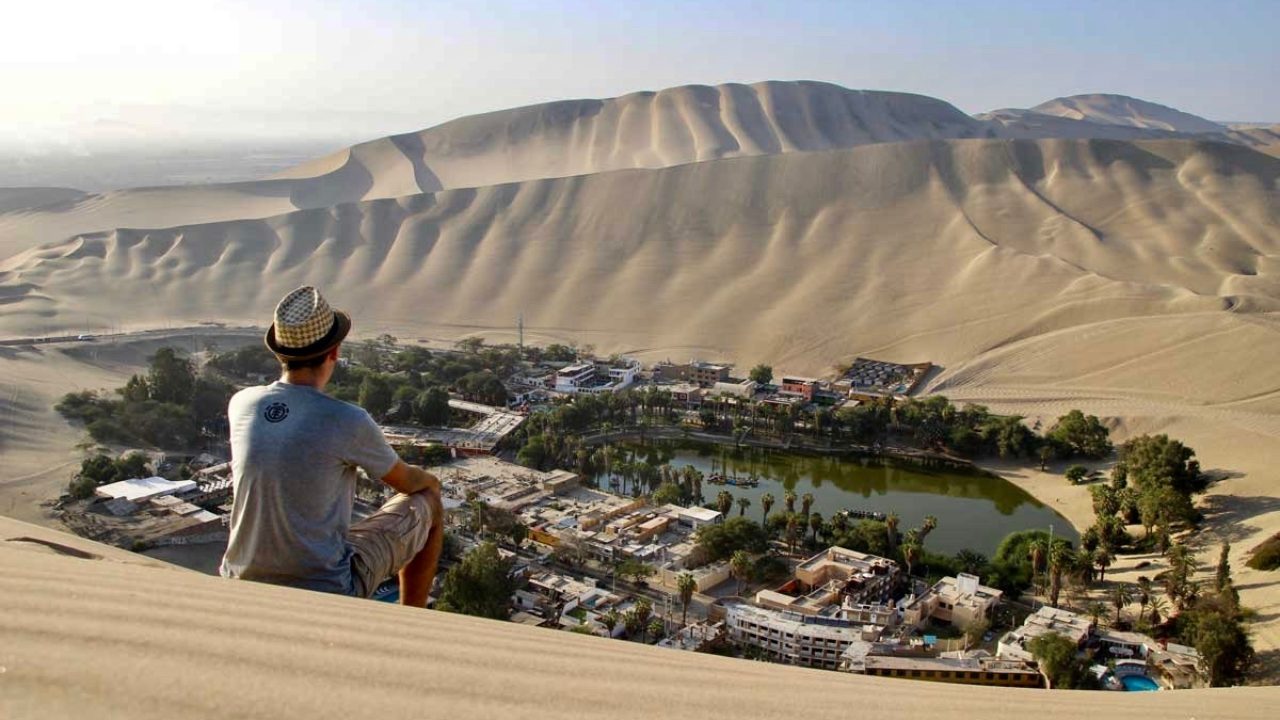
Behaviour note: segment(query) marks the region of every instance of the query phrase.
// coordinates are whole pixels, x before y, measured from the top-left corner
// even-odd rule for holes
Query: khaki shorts
[[[426,493],[416,493],[411,495],[397,494],[372,515],[352,526],[348,536],[348,543],[353,549],[351,564],[355,595],[369,598],[382,582],[398,572],[425,547],[432,523],[432,511]]]

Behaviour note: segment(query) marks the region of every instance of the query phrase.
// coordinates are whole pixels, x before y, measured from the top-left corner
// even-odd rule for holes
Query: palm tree
[[[646,629],[646,643],[649,636],[660,640],[666,628],[662,618],[654,617],[649,623]]]
[[[730,563],[731,569],[734,576],[738,582],[738,594],[740,595],[743,588],[744,582],[748,577],[751,567],[751,560],[749,555],[743,550],[736,550],[731,558]]]
[[[751,504],[751,500],[744,496],[738,498],[736,502],[739,508],[739,517],[744,516],[746,510]]]
[[[796,494],[791,490],[787,490],[784,494],[784,504],[788,513],[794,513],[794,505],[797,498]]]
[[[915,562],[919,560],[921,549],[922,549],[915,537],[913,536],[907,539],[902,546],[903,559],[907,567],[907,575],[911,576]]]
[[[647,598],[643,597],[637,600],[633,609],[637,617],[637,624],[642,633],[647,629],[648,622],[652,615],[652,602]]]
[[[1112,563],[1114,558],[1106,546],[1104,545],[1097,549],[1093,557],[1093,561],[1099,569],[1099,581],[1105,582],[1105,574],[1106,570]]]
[[[831,518],[831,525],[836,535],[843,535],[848,527],[848,516],[843,512],[838,512]]]
[[[819,531],[823,528],[823,519],[820,513],[814,512],[809,515],[809,525],[813,533],[813,541],[817,544]]]
[[[727,515],[731,508],[733,503],[733,495],[727,491],[723,490],[717,494],[716,507],[722,515]]]
[[[607,636],[611,638],[614,630],[621,618],[616,608],[609,608],[601,617],[601,622],[604,626],[607,632]]]
[[[1127,583],[1116,583],[1112,591],[1112,602],[1116,610],[1116,614],[1114,624],[1120,624],[1122,609],[1133,601],[1132,588]]]
[[[927,535],[937,527],[938,521],[935,516],[929,515],[924,518],[923,522],[918,534],[919,542],[923,544]]]
[[[801,497],[802,511],[802,517],[808,517],[814,501],[814,497],[811,493],[807,492]]]
[[[1166,593],[1179,609],[1184,609],[1189,603],[1190,597],[1194,594],[1191,580],[1196,570],[1197,565],[1195,557],[1185,545],[1177,544],[1170,548],[1168,555],[1170,567],[1165,574]]]
[[[1138,601],[1140,605],[1140,617],[1146,617],[1146,607],[1152,598],[1152,582],[1147,576],[1140,576],[1137,581],[1138,589]]]
[[[1149,598],[1147,605],[1149,609],[1148,621],[1153,625],[1159,625],[1164,618],[1168,611],[1168,604],[1162,596],[1154,595]]]
[[[897,529],[900,523],[900,519],[896,512],[890,512],[886,517],[885,522],[888,539],[888,546],[891,553],[897,548]]]
[[[1086,611],[1094,626],[1099,625],[1100,620],[1106,612],[1106,608],[1101,603],[1095,602],[1091,602],[1088,606]]]
[[[794,553],[795,545],[799,535],[800,521],[799,517],[794,513],[788,513],[786,517],[785,537],[789,553]]]
[[[982,569],[987,563],[987,558],[981,554],[969,549],[962,549],[956,553],[955,558],[956,564],[961,571],[970,574],[977,575],[981,574]]]
[[[1073,552],[1064,544],[1054,543],[1049,553],[1050,573],[1050,606],[1057,608],[1062,584],[1062,577],[1065,567],[1073,562]]]
[[[694,577],[691,573],[685,572],[677,576],[677,587],[682,606],[682,616],[681,627],[687,626],[687,611],[693,595],[696,589],[696,581]]]
[[[1047,553],[1047,542],[1041,539],[1036,539],[1031,542],[1028,547],[1028,558],[1031,562],[1032,566],[1032,580],[1033,590],[1036,586],[1036,578],[1040,568],[1043,564]]]
[[[762,525],[767,528],[769,513],[776,500],[772,493],[765,493],[760,499],[763,510]]]

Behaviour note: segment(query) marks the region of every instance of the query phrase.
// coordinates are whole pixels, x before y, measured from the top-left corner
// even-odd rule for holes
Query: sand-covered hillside
[[[1228,129],[1219,123],[1160,104],[1123,95],[1109,94],[1087,94],[1056,98],[1031,108],[1034,112],[1106,124],[1189,133],[1223,133]]]
[[[2,330],[13,337],[58,327],[260,319],[277,297],[301,283],[320,284],[370,328],[507,327],[522,313],[531,327],[600,335],[602,350],[700,345],[737,358],[770,360],[817,371],[856,351],[954,361],[1030,335],[1121,317],[1276,310],[1280,299],[1280,212],[1275,187],[1280,161],[1232,145],[1178,141],[969,141],[880,144],[848,150],[728,159],[655,170],[632,170],[353,203],[266,218],[152,230],[120,230],[89,234],[16,255],[1,264],[0,293],[7,305]]]
[[[271,216],[296,210],[434,191],[632,168],[657,168],[719,158],[845,148],[872,143],[984,136],[988,127],[942,100],[904,93],[852,90],[832,84],[802,81],[679,87],[612,98],[553,102],[460,118],[426,130],[369,141],[261,181],[121,190],[94,194],[37,212],[0,214],[0,256],[81,233],[120,228],[152,228]]]

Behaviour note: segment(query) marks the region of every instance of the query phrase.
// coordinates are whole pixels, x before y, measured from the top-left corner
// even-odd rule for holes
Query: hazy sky
[[[645,2],[354,0],[291,3],[284,0],[34,0],[7,8],[0,36],[0,86],[5,90],[0,134],[39,136],[49,132],[79,132],[95,120],[148,118],[173,131],[203,123],[228,132],[340,131],[366,137],[425,127],[462,115],[560,98],[609,96],[682,84],[814,78],[852,87],[916,92],[944,99],[971,113],[1003,107],[1030,106],[1054,97],[1087,92],[1112,92],[1138,96],[1214,119],[1280,121],[1280,1],[994,2],[719,1]]]

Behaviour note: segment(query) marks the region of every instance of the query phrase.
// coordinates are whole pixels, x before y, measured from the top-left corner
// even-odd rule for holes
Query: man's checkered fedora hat
[[[266,333],[265,342],[268,348],[279,357],[286,359],[310,359],[326,353],[345,338],[351,327],[351,321],[346,313],[332,309],[318,290],[310,286],[304,286],[291,291],[276,307],[273,323]]]

